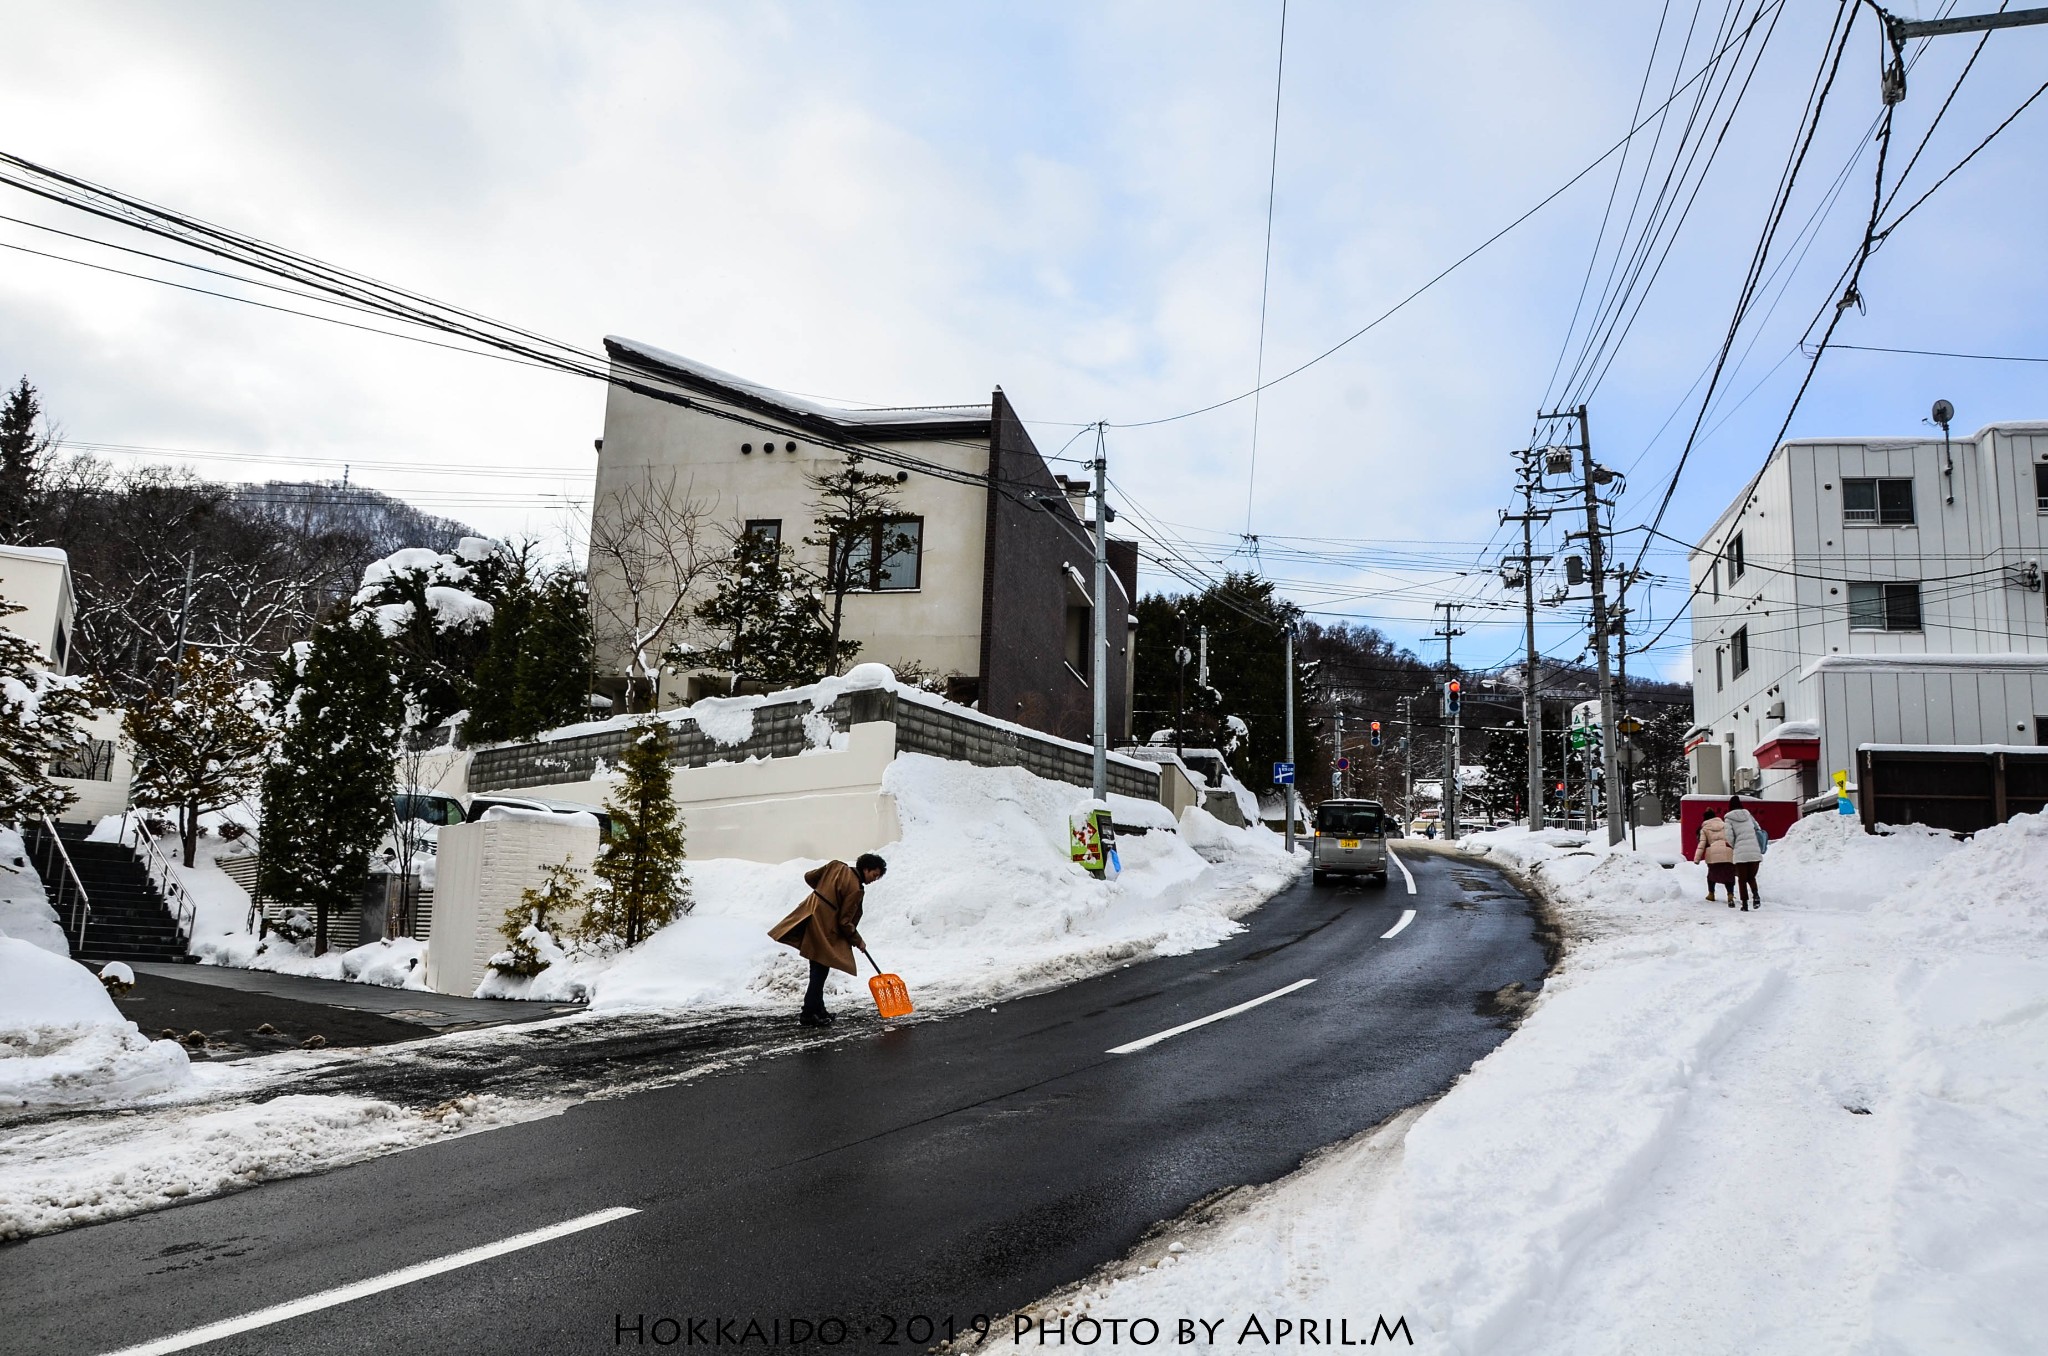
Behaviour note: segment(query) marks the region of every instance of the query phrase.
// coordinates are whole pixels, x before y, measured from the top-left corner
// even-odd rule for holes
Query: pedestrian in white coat
[[[1767,839],[1761,826],[1752,814],[1744,808],[1739,796],[1732,799],[1723,820],[1732,855],[1742,911],[1748,911],[1761,904],[1757,878]]]

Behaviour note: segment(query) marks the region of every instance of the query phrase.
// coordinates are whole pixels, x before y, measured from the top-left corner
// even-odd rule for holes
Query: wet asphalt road
[[[922,1349],[930,1318],[937,1334],[1010,1311],[1124,1253],[1154,1224],[1225,1188],[1279,1178],[1310,1154],[1439,1091],[1509,1034],[1495,991],[1540,983],[1546,960],[1529,902],[1490,869],[1413,850],[1414,897],[1396,872],[1389,886],[1295,886],[1251,917],[1248,931],[1216,949],[1144,963],[1037,997],[885,1031],[878,1024],[682,1084],[579,1105],[559,1115],[215,1199],[0,1247],[0,1352],[103,1354],[616,1206],[639,1214],[193,1349],[209,1353],[576,1353],[620,1350],[615,1325],[624,1316],[626,1349],[651,1349],[658,1319],[707,1320],[698,1342],[744,1337],[747,1320],[842,1320],[849,1338],[833,1350]],[[1129,1055],[1106,1051],[1306,980],[1314,984]],[[1418,916],[1396,936],[1383,936],[1410,906]]]

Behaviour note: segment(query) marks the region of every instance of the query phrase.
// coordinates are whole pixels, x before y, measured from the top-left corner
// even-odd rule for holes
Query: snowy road
[[[1416,887],[1292,888],[1251,917],[1249,929],[1220,947],[1146,963],[1030,999],[887,1031],[865,1024],[847,1036],[684,1084],[576,1106],[564,1114],[250,1191],[0,1248],[1,1351],[91,1355],[133,1348],[219,1352],[596,1352],[657,1343],[674,1335],[735,1343],[758,1318],[756,1346],[789,1347],[789,1320],[844,1323],[843,1350],[915,1347],[1016,1307],[1124,1253],[1150,1227],[1229,1187],[1279,1178],[1309,1153],[1439,1091],[1507,1034],[1493,996],[1506,985],[1538,981],[1545,964],[1527,902],[1490,869],[1419,852],[1409,857]]]

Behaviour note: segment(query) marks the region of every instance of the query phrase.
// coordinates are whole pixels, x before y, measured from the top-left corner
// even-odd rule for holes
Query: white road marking
[[[109,1356],[161,1356],[267,1326],[475,1264],[639,1213],[635,1208],[613,1207],[343,1286],[155,1340],[120,1349]]]
[[[1316,978],[1307,978],[1246,1002],[1139,1040],[1111,1049],[1106,1053],[1121,1055],[1136,1052],[1186,1032],[1239,1014],[1316,982]]]
[[[1412,895],[1417,893],[1414,879],[1409,869],[1396,854],[1389,850],[1386,855],[1400,870],[1405,880],[1408,893]]]
[[[1381,939],[1390,939],[1397,935],[1410,925],[1417,915],[1415,909],[1406,909],[1398,922],[1387,932],[1383,934]]]

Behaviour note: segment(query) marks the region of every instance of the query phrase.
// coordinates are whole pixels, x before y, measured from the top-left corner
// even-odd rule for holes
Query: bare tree
[[[650,469],[643,479],[607,489],[593,506],[589,542],[589,570],[593,622],[600,652],[611,662],[624,661],[626,676],[625,707],[628,712],[655,704],[659,659],[692,623],[692,596],[698,585],[723,566],[726,554],[713,530],[709,510],[671,470],[664,476]]]
[[[881,573],[893,557],[915,549],[915,543],[900,526],[906,516],[898,494],[898,478],[893,474],[861,471],[859,454],[849,454],[845,465],[832,472],[808,472],[806,478],[814,497],[810,507],[816,528],[803,542],[824,552],[818,584],[829,603],[827,669],[834,675],[860,646],[842,639],[845,600],[849,593],[873,589],[881,583]]]

